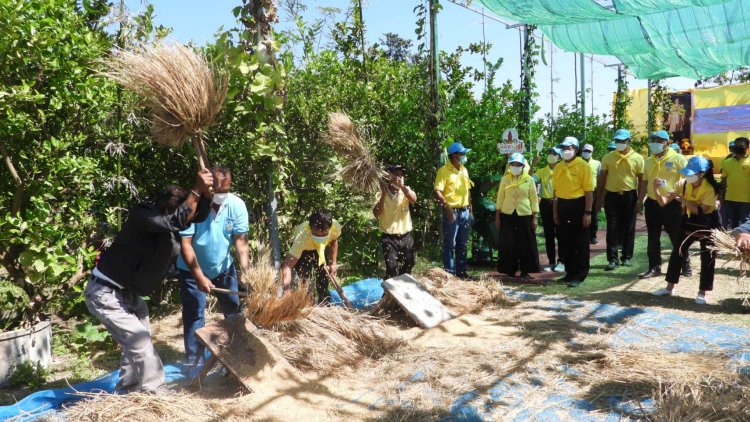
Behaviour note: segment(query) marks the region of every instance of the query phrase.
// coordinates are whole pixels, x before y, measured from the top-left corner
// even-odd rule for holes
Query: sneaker
[[[622,266],[627,267],[631,267],[632,265],[631,260],[629,259],[623,259],[622,264]]]
[[[554,271],[557,272],[565,272],[565,266],[562,262],[558,262],[554,268]]]
[[[695,303],[701,305],[706,305],[707,303],[707,299],[706,301],[705,295],[698,294],[695,299]]]
[[[617,261],[611,261],[605,266],[604,270],[607,271],[612,271],[616,269],[618,265]]]
[[[655,296],[672,296],[674,292],[666,288],[662,288],[658,290],[651,293]]]
[[[555,271],[555,267],[551,265],[550,265],[543,267],[542,271],[545,272],[551,272]]]

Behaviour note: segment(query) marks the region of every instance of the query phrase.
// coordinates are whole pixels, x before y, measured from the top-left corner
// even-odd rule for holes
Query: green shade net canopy
[[[726,71],[750,65],[750,0],[612,0],[611,7],[605,7],[593,0],[475,0],[481,5],[498,15],[526,24],[535,25],[560,48],[567,51],[617,56],[639,79],[659,79],[675,76],[684,76],[699,80]]]

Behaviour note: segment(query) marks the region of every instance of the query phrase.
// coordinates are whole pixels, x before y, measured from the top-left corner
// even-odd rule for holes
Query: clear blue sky
[[[185,42],[192,41],[200,45],[210,41],[220,27],[228,28],[234,26],[233,8],[241,4],[240,0],[153,0],[157,23],[174,28],[172,38]],[[575,99],[574,54],[553,47],[546,41],[547,62],[552,64],[552,68],[541,63],[537,68],[536,84],[539,95],[538,103],[543,113],[549,112],[551,104],[573,103]],[[363,16],[366,24],[366,43],[376,42],[385,32],[393,32],[416,43],[414,30],[416,18],[412,10],[421,0],[364,0]],[[445,0],[438,19],[439,49],[452,52],[458,46],[467,46],[470,42],[482,42],[482,16]],[[498,74],[499,81],[511,80],[518,87],[520,70],[519,32],[489,18],[484,18],[485,39],[494,46],[487,57],[491,62],[504,57],[504,63]],[[616,68],[605,68],[600,62],[617,63],[615,57],[594,56],[592,80],[590,58],[586,56],[586,86],[593,89],[594,112],[598,114],[610,112],[613,93],[616,89]],[[319,16],[318,7],[334,7],[345,9],[350,5],[347,0],[330,0],[310,1],[304,2],[308,7],[304,20],[312,21]],[[671,89],[686,89],[693,86],[694,81],[686,78],[672,78],[664,81]],[[143,2],[138,0],[125,0],[127,7],[132,11],[143,10]],[[481,68],[481,57],[466,57],[465,64]],[[631,88],[646,87],[646,80],[636,80],[631,76],[629,80]],[[289,28],[289,18],[282,11],[279,24],[281,28]],[[586,98],[588,113],[592,103],[590,94]],[[500,20],[512,23],[504,17]],[[551,84],[555,92],[551,96]],[[552,76],[554,83],[549,82]]]

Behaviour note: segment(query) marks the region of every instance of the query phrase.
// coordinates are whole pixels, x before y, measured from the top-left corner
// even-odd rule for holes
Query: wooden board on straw
[[[204,327],[196,331],[196,338],[209,349],[213,355],[240,383],[248,392],[252,392],[265,382],[272,382],[277,377],[302,379],[301,375],[268,340],[256,335],[257,328],[243,317],[239,315],[224,320],[215,325]],[[206,370],[202,375],[208,372],[211,365],[207,364]]]
[[[443,304],[429,293],[414,277],[409,274],[404,274],[384,281],[383,286],[384,290],[389,293],[408,315],[414,319],[421,328],[431,328],[455,317]]]

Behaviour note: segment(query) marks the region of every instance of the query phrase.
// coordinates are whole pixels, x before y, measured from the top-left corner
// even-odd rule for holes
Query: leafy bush
[[[46,383],[47,376],[48,374],[46,369],[42,367],[41,362],[34,362],[27,360],[19,364],[14,366],[11,371],[8,381],[10,387],[19,387],[24,386],[32,390],[37,390]]]

